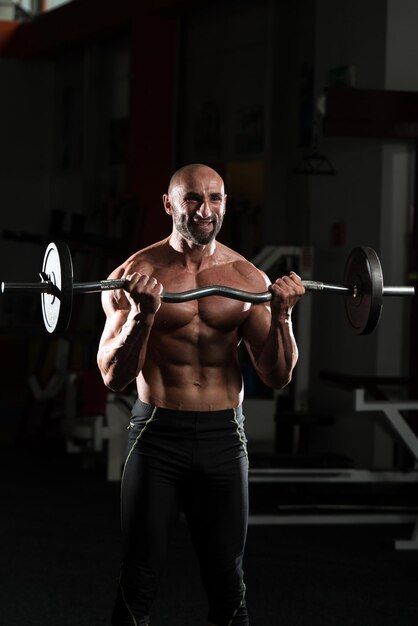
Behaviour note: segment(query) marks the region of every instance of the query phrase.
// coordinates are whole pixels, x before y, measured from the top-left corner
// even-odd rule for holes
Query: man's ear
[[[162,198],[163,202],[164,208],[167,214],[172,215],[172,209],[171,202],[170,202],[168,194],[163,194]]]

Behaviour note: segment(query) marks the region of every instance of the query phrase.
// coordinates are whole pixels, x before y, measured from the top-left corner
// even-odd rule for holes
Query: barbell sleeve
[[[383,286],[383,296],[415,296],[415,288],[412,286]]]
[[[47,293],[51,291],[53,287],[53,283],[49,281],[32,283],[27,283],[1,282],[1,293],[10,292],[30,292]]]

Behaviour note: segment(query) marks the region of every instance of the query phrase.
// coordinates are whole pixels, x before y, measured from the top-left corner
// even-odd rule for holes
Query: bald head
[[[194,164],[189,164],[178,169],[172,176],[169,183],[168,191],[168,195],[170,195],[176,187],[181,186],[185,184],[192,185],[196,179],[211,177],[213,181],[222,186],[222,193],[224,193],[224,182],[220,175],[213,169],[203,164],[196,163]]]

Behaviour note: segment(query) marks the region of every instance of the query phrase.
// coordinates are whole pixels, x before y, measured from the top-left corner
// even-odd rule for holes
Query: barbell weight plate
[[[372,247],[356,247],[351,252],[346,263],[344,273],[344,286],[357,289],[357,295],[344,298],[346,316],[351,328],[355,334],[363,335],[372,333],[379,322],[383,301],[383,274],[378,255]]]
[[[42,273],[53,285],[52,293],[41,293],[41,302],[43,319],[46,330],[50,333],[55,333],[64,332],[68,327],[72,310],[73,286],[73,268],[71,256],[68,246],[62,242],[50,243],[47,248],[44,256],[42,268]]]

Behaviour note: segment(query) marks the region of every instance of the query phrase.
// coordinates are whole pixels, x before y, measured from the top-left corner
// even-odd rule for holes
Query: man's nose
[[[203,218],[207,218],[211,216],[212,212],[209,201],[205,200],[200,206],[197,212],[198,215]]]

